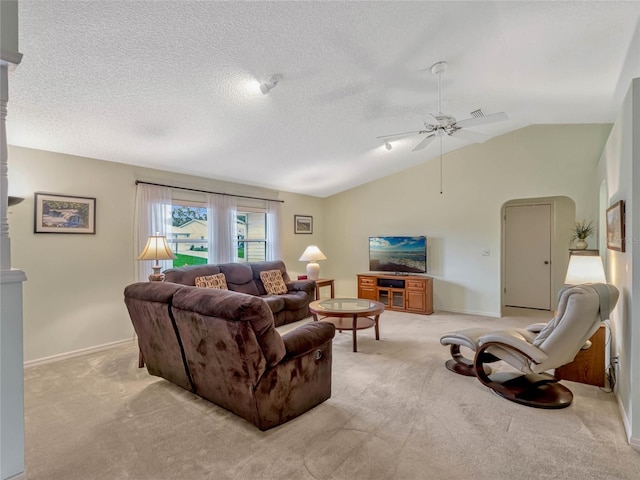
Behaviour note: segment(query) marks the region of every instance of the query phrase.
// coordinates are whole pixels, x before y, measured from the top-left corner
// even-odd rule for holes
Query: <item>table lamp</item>
[[[326,260],[326,257],[320,250],[316,245],[309,245],[305,250],[302,255],[299,259],[299,261],[308,261],[306,269],[308,279],[313,280],[317,280],[319,276],[320,267],[317,261],[322,260]]]
[[[574,285],[589,283],[606,283],[606,279],[602,260],[597,250],[584,250],[571,253],[569,263],[565,280],[565,284]]]
[[[176,257],[171,251],[165,236],[161,236],[157,232],[156,235],[149,236],[146,244],[143,250],[139,255],[138,260],[155,260],[155,264],[152,267],[153,272],[149,277],[149,281],[163,281],[165,276],[160,270],[162,268],[158,261],[163,260],[175,259]]]

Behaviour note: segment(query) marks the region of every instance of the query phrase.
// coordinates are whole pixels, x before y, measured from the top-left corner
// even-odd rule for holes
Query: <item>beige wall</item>
[[[40,359],[133,338],[133,331],[123,301],[123,288],[134,281],[134,259],[137,255],[133,243],[133,219],[136,179],[228,193],[278,199],[279,192],[237,184],[67,155],[9,146],[9,195],[25,197],[25,201],[9,210],[9,218],[13,265],[25,271],[29,280],[24,284],[24,361]],[[52,234],[34,234],[33,192],[43,192],[96,197],[96,235]],[[293,236],[293,213],[313,214],[317,225],[322,225],[322,200],[293,194],[284,194],[282,235],[285,251],[294,251],[285,257],[286,263],[295,274],[304,272],[304,265],[297,260],[303,249],[302,244],[310,237],[319,242],[319,234]],[[199,195],[182,193],[187,200]]]
[[[14,266],[25,270],[29,279],[25,284],[25,361],[38,359],[132,338],[133,333],[122,299],[122,288],[133,281],[133,214],[136,179],[283,200],[281,233],[283,258],[292,277],[305,273],[305,263],[297,260],[308,244],[317,244],[329,259],[321,263],[321,276],[335,278],[337,295],[356,295],[355,274],[368,270],[368,236],[373,235],[428,235],[428,273],[435,278],[435,303],[436,309],[500,315],[501,208],[507,201],[525,198],[565,196],[575,202],[577,218],[596,218],[593,198],[594,168],[610,127],[606,125],[569,125],[561,126],[532,126],[444,156],[444,194],[439,195],[439,164],[437,159],[342,193],[323,199],[78,157],[10,146],[10,195],[25,196],[25,202],[12,208],[9,216]],[[97,197],[97,235],[33,234],[33,193],[37,191]],[[314,216],[313,234],[294,234],[293,218],[297,214]],[[480,254],[486,247],[492,252],[488,258]]]
[[[607,249],[603,244],[600,249],[606,269],[607,280],[618,288],[620,295],[617,305],[611,316],[612,343],[610,347],[610,355],[619,357],[619,363],[616,369],[617,376],[616,393],[621,406],[623,419],[629,440],[636,448],[640,448],[640,357],[640,277],[633,274],[634,270],[640,271],[640,252],[637,246],[640,235],[640,195],[640,168],[637,163],[640,158],[640,77],[633,80],[600,159],[597,170],[597,182],[601,187],[600,208],[602,216],[610,205],[620,200],[625,201],[626,241],[626,252],[620,252]]]
[[[483,144],[470,146],[445,155],[443,161],[443,195],[439,190],[440,167],[438,158],[415,167],[333,196],[326,200],[325,240],[328,271],[335,280],[339,295],[356,295],[356,273],[368,270],[368,237],[378,235],[426,235],[428,239],[428,274],[434,277],[434,303],[436,309],[499,316],[501,309],[500,256],[501,248],[501,210],[504,203],[516,199],[546,197],[569,197],[575,204],[577,218],[597,219],[594,191],[595,167],[611,126],[607,125],[535,125],[494,138]],[[490,256],[482,256],[483,249],[490,249]],[[560,247],[569,249],[568,242]]]
[[[283,259],[292,278],[296,279],[298,275],[306,275],[306,263],[298,260],[308,245],[316,244],[329,260],[320,262],[320,277],[326,277],[328,273],[327,265],[331,262],[331,257],[327,252],[323,233],[325,220],[325,200],[320,198],[284,192],[280,192],[280,199],[284,200],[282,211],[282,247]],[[294,234],[294,219],[295,215],[313,216],[313,234]]]

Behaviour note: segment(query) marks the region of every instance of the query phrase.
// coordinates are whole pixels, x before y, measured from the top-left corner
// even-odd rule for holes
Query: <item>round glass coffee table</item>
[[[379,319],[380,315],[384,310],[384,305],[380,302],[371,300],[351,298],[332,298],[310,302],[309,309],[315,321],[327,321],[335,325],[336,329],[340,332],[343,330],[353,330],[353,351],[357,353],[357,338],[356,334],[357,330],[366,329],[375,327],[375,334],[376,340],[379,340]]]

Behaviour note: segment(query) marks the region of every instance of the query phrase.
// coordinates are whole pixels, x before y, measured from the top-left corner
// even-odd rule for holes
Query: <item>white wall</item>
[[[55,153],[9,146],[10,195],[25,197],[26,201],[9,209],[9,218],[13,265],[24,270],[28,278],[24,285],[24,357],[26,362],[133,338],[133,330],[123,302],[123,288],[134,281],[134,259],[137,255],[133,243],[135,179],[228,193],[278,199],[279,192],[237,184]],[[58,234],[34,234],[33,192],[43,192],[96,197],[96,235]],[[293,275],[304,272],[304,265],[297,260],[303,249],[303,240],[295,237],[310,237],[319,242],[320,234],[302,236],[293,234],[293,212],[314,215],[316,233],[323,224],[321,200],[287,193],[283,210],[282,238],[287,254],[285,260]]]
[[[501,210],[504,203],[514,199],[563,196],[572,199],[576,206],[576,217],[597,220],[597,207],[594,198],[595,167],[611,127],[607,125],[535,125],[497,137],[483,144],[470,146],[443,156],[444,194],[439,193],[439,159],[434,159],[420,165],[328,198],[326,202],[325,239],[328,273],[336,279],[336,288],[339,295],[356,295],[356,273],[368,271],[368,237],[374,235],[428,235],[428,274],[434,278],[434,301],[435,309],[500,316],[501,307],[500,282]],[[488,248],[491,256],[482,256],[481,251]],[[394,161],[391,150],[389,161]]]
[[[604,249],[607,279],[619,289],[620,297],[611,319],[612,338],[611,355],[620,357],[617,372],[616,394],[621,407],[624,423],[630,441],[635,447],[640,447],[640,367],[640,275],[633,275],[634,270],[640,272],[640,250],[637,246],[640,235],[640,195],[633,192],[640,192],[640,168],[637,163],[640,158],[640,78],[636,78],[632,82],[598,164],[596,182],[605,184],[601,191],[607,193],[607,202],[600,207],[604,209],[620,200],[625,200],[626,238],[626,252],[621,252]]]

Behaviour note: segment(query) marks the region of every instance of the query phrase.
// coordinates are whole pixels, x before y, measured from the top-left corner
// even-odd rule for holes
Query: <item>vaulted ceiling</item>
[[[155,168],[324,197],[437,157],[441,151],[436,141],[420,152],[412,152],[420,137],[402,137],[387,151],[377,135],[422,129],[425,114],[438,112],[437,80],[429,66],[444,59],[449,65],[442,77],[442,111],[459,119],[470,118],[470,111],[482,108],[486,113],[507,112],[510,120],[471,129],[492,136],[533,124],[613,122],[631,78],[640,76],[639,39],[640,2],[526,2],[432,2],[344,2],[82,1],[20,0],[20,48],[24,59],[10,77],[10,98],[7,125],[9,144]],[[265,96],[258,87],[275,73],[283,79]],[[445,152],[470,145],[463,140],[445,137],[442,143]]]

